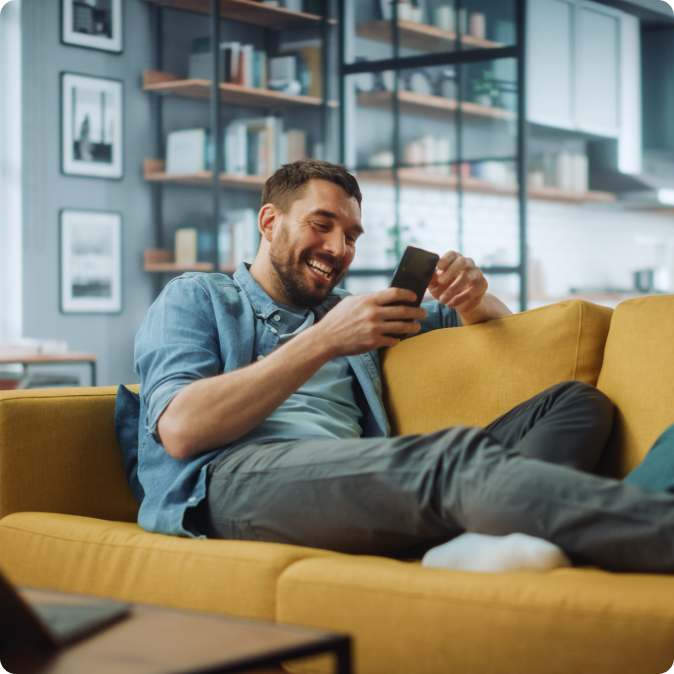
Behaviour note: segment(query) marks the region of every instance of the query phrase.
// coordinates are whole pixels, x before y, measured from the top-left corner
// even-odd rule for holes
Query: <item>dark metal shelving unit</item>
[[[340,71],[339,84],[340,106],[340,162],[346,161],[346,123],[347,118],[345,88],[345,81],[348,76],[364,73],[378,73],[436,66],[458,66],[507,58],[517,60],[517,157],[500,158],[499,161],[516,160],[517,188],[512,190],[519,204],[519,265],[482,267],[485,274],[515,274],[519,276],[520,311],[527,309],[527,190],[526,141],[527,137],[526,110],[525,46],[526,0],[514,0],[517,43],[509,46],[498,46],[483,39],[481,48],[466,49],[461,47],[471,39],[460,33],[455,41],[456,47],[454,51],[441,51],[400,57],[401,35],[409,42],[411,33],[408,22],[399,22],[397,18],[397,3],[392,3],[391,40],[393,57],[379,60],[370,60],[347,63],[345,57],[345,33],[347,26],[346,0],[339,0],[339,57]],[[409,104],[399,95],[397,75],[392,93],[393,135],[392,144],[393,166],[385,171],[391,171],[395,197],[395,236],[398,259],[400,255],[400,195],[404,180],[400,170],[409,169],[402,161],[400,120],[401,104]],[[467,191],[480,191],[465,185],[460,168],[456,176],[456,184],[451,186],[457,193],[457,208],[459,247],[461,253],[463,233],[463,194]],[[466,160],[462,155],[464,116],[463,105],[459,104],[453,112],[456,125],[456,158],[448,164],[461,166]],[[349,276],[391,276],[393,269],[358,269],[350,272]],[[458,99],[463,103],[462,67],[457,69]],[[459,16],[463,6],[463,0],[454,0],[455,15]]]
[[[330,112],[334,104],[329,101],[329,32],[336,22],[328,17],[329,4],[326,0],[324,14],[320,16],[254,4],[247,0],[145,0],[149,5],[153,59],[152,68],[160,73],[163,69],[163,17],[165,11],[194,12],[209,15],[211,45],[220,45],[221,20],[229,20],[250,23],[264,29],[264,43],[275,48],[280,30],[307,28],[317,28],[323,47],[321,68],[323,81],[322,100],[318,106],[315,99],[310,99],[312,108],[320,110],[320,135],[326,148],[330,125]],[[213,78],[210,83],[208,100],[211,136],[214,147],[214,169],[209,176],[181,177],[189,179],[176,181],[184,184],[203,185],[208,180],[212,199],[212,247],[211,270],[231,273],[233,269],[220,267],[218,256],[218,232],[223,201],[222,189],[239,189],[233,181],[223,183],[221,172],[224,166],[223,149],[223,133],[221,122],[224,103],[221,96],[219,50],[213,48]],[[166,245],[163,224],[162,192],[164,187],[171,184],[171,179],[149,178],[152,191],[153,230],[155,246],[161,250]],[[153,126],[155,158],[164,156],[165,132],[163,121],[163,107],[166,96],[160,91],[149,92],[152,98],[151,118]],[[177,275],[187,270],[172,269],[170,264],[160,263],[153,269],[155,297],[163,288],[166,274]],[[269,107],[259,106],[271,115],[282,108],[274,106],[273,96],[269,95]],[[262,189],[263,181],[256,181],[253,185],[243,185],[244,189]],[[297,96],[297,105],[302,105],[302,97]],[[253,90],[259,94],[267,90]],[[201,263],[198,267],[208,266]]]

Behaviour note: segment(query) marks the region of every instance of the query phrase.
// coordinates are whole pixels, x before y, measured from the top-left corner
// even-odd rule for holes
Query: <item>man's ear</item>
[[[264,238],[267,242],[271,243],[276,228],[279,222],[281,214],[278,209],[274,204],[268,203],[263,206],[259,212],[258,219],[258,228],[261,238]]]

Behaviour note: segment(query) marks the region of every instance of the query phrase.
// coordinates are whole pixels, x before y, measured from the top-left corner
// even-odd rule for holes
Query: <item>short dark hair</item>
[[[362,195],[355,176],[348,171],[345,166],[315,159],[303,159],[281,166],[266,182],[262,193],[261,206],[270,203],[275,205],[281,212],[286,213],[293,202],[302,197],[306,185],[310,180],[317,179],[329,181],[343,188],[348,196],[356,199],[360,208]]]

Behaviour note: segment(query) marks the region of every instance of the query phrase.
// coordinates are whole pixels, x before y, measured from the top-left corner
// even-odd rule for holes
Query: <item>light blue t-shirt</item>
[[[318,437],[345,439],[362,437],[362,429],[359,423],[363,414],[355,399],[354,390],[355,380],[351,366],[345,357],[338,357],[323,365],[310,379],[285,401],[264,421],[233,444],[234,448],[272,439],[298,439]],[[277,311],[282,315],[283,325],[287,326],[285,334],[279,336],[277,349],[302,331],[312,326],[315,318],[311,311],[278,306]]]

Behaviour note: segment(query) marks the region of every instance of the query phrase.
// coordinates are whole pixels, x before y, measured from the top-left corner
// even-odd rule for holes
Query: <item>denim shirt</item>
[[[151,532],[187,536],[200,536],[190,525],[188,511],[198,505],[206,496],[206,468],[211,461],[230,446],[221,447],[209,452],[182,460],[171,457],[161,445],[157,430],[158,419],[174,396],[187,385],[200,379],[233,371],[259,360],[274,350],[285,327],[277,306],[251,276],[246,265],[242,263],[231,278],[223,274],[187,273],[171,281],[150,308],[137,334],[135,344],[135,371],[141,377],[138,458],[138,477],[145,493],[138,519],[140,526]],[[358,382],[356,399],[363,412],[363,437],[387,437],[391,431],[382,400],[382,382],[377,351],[347,357]],[[422,333],[440,328],[461,326],[461,321],[455,311],[434,301],[423,305],[429,315],[421,323]],[[317,322],[349,292],[335,288],[322,304],[312,309]]]

